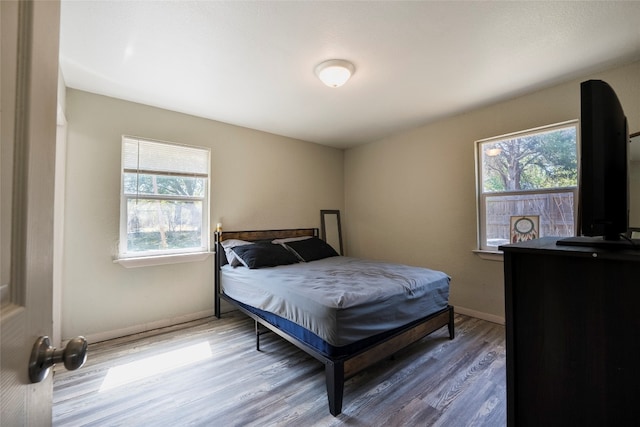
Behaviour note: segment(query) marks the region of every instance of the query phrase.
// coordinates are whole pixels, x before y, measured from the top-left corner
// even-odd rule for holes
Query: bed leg
[[[449,307],[449,321],[448,326],[449,336],[450,340],[453,340],[455,336],[454,317],[454,311],[453,307]]]
[[[259,324],[258,322],[254,320],[255,324],[255,328],[256,344],[256,351],[260,351],[260,335]]]
[[[325,372],[327,392],[330,412],[333,416],[338,416],[341,412],[343,396],[344,382],[344,367],[343,362],[339,361],[332,362],[330,361],[325,364]]]

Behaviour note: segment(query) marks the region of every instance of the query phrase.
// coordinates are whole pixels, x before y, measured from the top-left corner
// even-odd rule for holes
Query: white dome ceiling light
[[[355,71],[355,67],[351,62],[340,59],[333,59],[322,62],[315,67],[315,73],[322,82],[329,87],[336,88],[341,86],[346,83]]]

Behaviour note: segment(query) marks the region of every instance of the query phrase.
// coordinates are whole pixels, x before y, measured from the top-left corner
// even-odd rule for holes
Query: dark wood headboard
[[[215,233],[215,241],[218,243],[230,239],[236,239],[250,241],[272,239],[276,239],[296,237],[313,236],[317,237],[319,233],[317,228],[300,228],[298,229],[264,230],[242,231],[223,231]]]

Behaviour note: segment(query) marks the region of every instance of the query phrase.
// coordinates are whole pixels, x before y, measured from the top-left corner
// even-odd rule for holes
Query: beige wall
[[[377,258],[429,267],[446,271],[452,278],[450,303],[469,313],[482,314],[486,318],[499,321],[504,319],[503,262],[482,260],[472,252],[477,246],[474,141],[485,138],[579,118],[579,82],[591,78],[604,79],[616,90],[628,118],[631,132],[640,131],[640,61],[629,66],[591,75],[544,90],[434,123],[373,143],[347,150],[345,154],[345,239],[348,255]]]
[[[68,88],[66,96],[66,115],[68,123],[62,306],[62,337],[67,338],[77,335],[106,338],[212,313],[213,303],[213,257],[206,261],[127,269],[111,261],[118,251],[121,136],[125,134],[208,147],[212,150],[211,179],[211,223],[222,222],[225,229],[243,229],[320,227],[320,209],[344,209],[343,151],[319,145],[75,90]]]

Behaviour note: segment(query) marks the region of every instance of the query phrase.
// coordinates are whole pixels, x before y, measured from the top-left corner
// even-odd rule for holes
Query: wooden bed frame
[[[239,305],[232,299],[222,293],[220,285],[220,270],[223,260],[224,250],[221,245],[222,240],[237,239],[249,241],[259,240],[309,236],[318,236],[318,228],[248,231],[223,231],[215,233],[215,246],[216,250],[215,261],[215,317],[221,318],[220,303],[222,298],[254,320],[256,325],[256,347],[259,351],[259,335],[265,332],[260,331],[259,325],[263,326],[296,346],[325,365],[325,374],[330,413],[335,417],[341,413],[345,380],[366,368],[392,355],[401,349],[419,340],[444,326],[448,326],[449,338],[454,339],[454,310],[451,306],[421,319],[399,330],[392,335],[374,344],[347,356],[333,357],[326,356],[310,346],[285,332]]]

